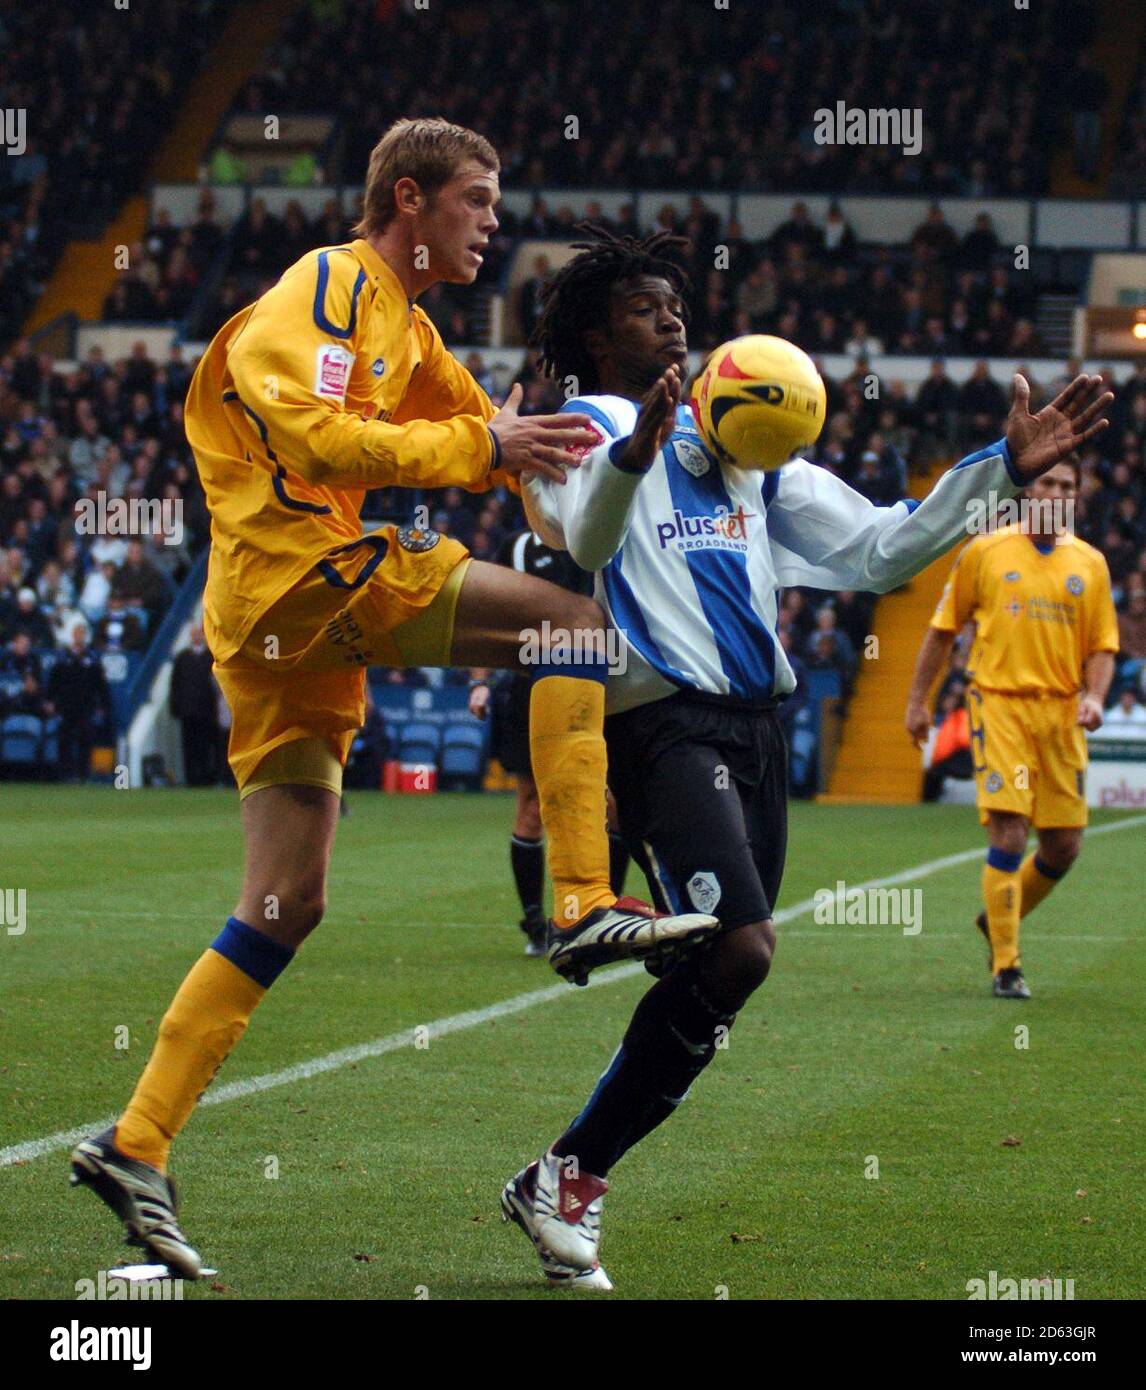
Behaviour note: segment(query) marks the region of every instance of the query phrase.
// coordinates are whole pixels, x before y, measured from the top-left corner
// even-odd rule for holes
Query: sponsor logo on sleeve
[[[593,443],[587,445],[569,448],[568,452],[578,459],[582,459],[595,448],[605,441],[604,434],[591,424],[586,427],[594,436]]]
[[[347,349],[331,344],[323,344],[317,350],[316,365],[315,394],[344,402],[354,355]]]

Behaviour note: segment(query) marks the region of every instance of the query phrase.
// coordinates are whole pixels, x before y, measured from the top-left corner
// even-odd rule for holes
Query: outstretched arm
[[[1029,385],[1016,373],[1005,438],[964,458],[945,474],[922,503],[907,501],[877,508],[835,476],[800,459],[782,468],[775,495],[768,505],[768,533],[781,583],[885,592],[905,582],[967,536],[972,518],[981,517],[984,500],[1009,498],[1108,425],[1101,413],[1114,397],[1102,391],[1102,378],[1080,376],[1036,416],[1028,413]]]

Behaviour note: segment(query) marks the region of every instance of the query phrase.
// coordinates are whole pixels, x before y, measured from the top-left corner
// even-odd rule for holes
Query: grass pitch
[[[1146,818],[1099,813],[1090,836],[1075,870],[1023,928],[1023,962],[1035,996],[1028,1004],[991,999],[982,943],[974,928],[982,854],[903,884],[922,891],[923,929],[817,924],[810,909],[783,923],[774,971],[681,1111],[615,1168],[605,1205],[603,1261],[623,1298],[964,1298],[970,1278],[1073,1278],[1076,1298],[1140,1297],[1146,1280],[1142,1185],[1141,1022],[1146,973],[1142,897],[1146,874]],[[301,1298],[563,1298],[547,1289],[523,1236],[498,1221],[500,1184],[565,1126],[610,1058],[648,976],[599,972],[602,986],[521,1000],[560,984],[545,963],[524,959],[507,860],[509,800],[498,796],[352,797],[353,814],[338,830],[327,919],[268,997],[211,1090],[231,1096],[197,1111],[173,1153],[185,1227],[220,1279],[184,1287],[187,1299]],[[125,1103],[177,982],[232,909],[241,862],[234,794],[4,786],[0,887],[26,889],[27,932],[0,932],[0,1151],[103,1119]],[[67,1190],[66,1144],[0,1168],[0,1297],[65,1298],[124,1253],[115,1221],[90,1193]],[[942,807],[878,808],[795,804],[782,910],[842,881],[851,887],[983,845],[972,811]],[[379,1039],[377,1051],[247,1093],[240,1083]],[[421,1047],[403,1032],[446,1018],[453,1021]]]

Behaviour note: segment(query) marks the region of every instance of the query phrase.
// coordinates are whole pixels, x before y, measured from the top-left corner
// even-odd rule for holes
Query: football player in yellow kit
[[[445,346],[415,297],[435,282],[472,283],[497,222],[499,158],[481,135],[436,118],[396,122],[372,151],[357,239],[308,253],[256,302],[223,325],[195,370],[185,418],[213,522],[203,616],[217,675],[233,714],[229,756],[240,791],[246,858],[240,901],[223,929],[184,980],[160,1026],[153,1053],[118,1124],[72,1151],[72,1181],[91,1186],[125,1222],[129,1236],[179,1275],[196,1278],[202,1263],[178,1225],[166,1164],[170,1146],[269,987],[322,917],[345,758],[364,715],[365,669],[370,664],[519,667],[527,637],[548,627],[582,639],[531,670],[531,754],[546,832],[556,902],[548,956],[559,973],[582,984],[589,970],[610,959],[638,958],[715,928],[717,919],[703,914],[665,915],[611,892],[605,817],[604,683],[606,672],[603,615],[593,600],[504,567],[471,560],[462,545],[427,528],[387,526],[366,536],[358,516],[366,488],[461,486],[477,492],[537,471],[559,482],[597,437],[584,414],[519,417],[517,387],[500,412]]]
[[[988,827],[989,849],[983,872],[984,909],[976,923],[989,942],[994,995],[1005,998],[1028,999],[1031,993],[1022,973],[1018,944],[1020,920],[1041,903],[1078,857],[1088,816],[1085,794],[1086,731],[1100,727],[1119,642],[1108,569],[1101,553],[1065,529],[1064,520],[1077,495],[1080,467],[1074,454],[1045,473],[1026,490],[1027,510],[1020,522],[974,538],[960,554],[920,650],[906,716],[907,731],[921,744],[931,724],[925,699],[937,674],[945,668],[953,639],[969,620],[977,625],[970,657],[967,700],[980,820]],[[1031,824],[1038,835],[1038,850],[1024,856]]]

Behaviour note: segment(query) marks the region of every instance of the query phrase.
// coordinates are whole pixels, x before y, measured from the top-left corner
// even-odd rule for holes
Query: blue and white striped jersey
[[[577,564],[596,573],[595,595],[624,640],[626,671],[607,682],[607,711],[612,714],[668,695],[681,687],[751,699],[790,693],[796,683],[776,634],[779,590],[795,585],[880,592],[897,587],[968,535],[969,502],[994,491],[1001,500],[1019,491],[1004,441],[963,459],[942,478],[925,501],[877,507],[826,470],[799,458],[770,473],[722,467],[703,444],[688,406],[679,406],[674,433],[646,474],[625,471],[614,462],[635,424],[638,404],[617,396],[586,396],[571,400],[562,408],[590,415],[603,439],[561,485],[533,476],[522,489],[529,525],[548,546],[569,551]]]

